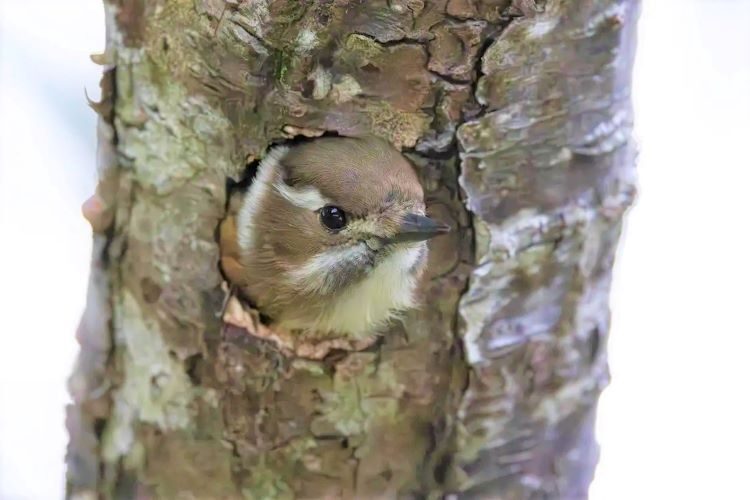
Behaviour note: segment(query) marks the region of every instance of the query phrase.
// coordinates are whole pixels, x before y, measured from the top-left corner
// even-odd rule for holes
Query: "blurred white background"
[[[103,12],[100,0],[54,1],[0,0],[0,500],[43,500],[64,498],[64,457],[67,435],[64,424],[64,406],[68,400],[65,384],[78,348],[73,336],[84,304],[91,248],[90,229],[80,215],[80,204],[95,187],[95,114],[86,106],[84,87],[92,98],[98,98],[98,82],[101,69],[89,61],[88,54],[102,50],[104,41]]]
[[[612,297],[613,319],[610,350],[613,381],[602,397],[597,430],[603,451],[591,493],[592,500],[731,499],[750,498],[750,488],[745,480],[750,464],[750,152],[750,0],[644,0],[634,90],[641,155],[639,164],[640,196],[630,215],[618,259]],[[0,500],[57,499],[63,495],[65,434],[63,406],[68,399],[64,385],[77,349],[73,334],[84,303],[91,237],[78,206],[94,189],[95,116],[85,105],[84,89],[96,100],[100,69],[88,61],[88,55],[104,48],[101,0],[77,0],[74,4],[52,0],[0,0],[0,351]]]

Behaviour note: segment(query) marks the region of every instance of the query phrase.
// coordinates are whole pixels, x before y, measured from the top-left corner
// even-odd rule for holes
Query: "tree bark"
[[[606,356],[611,270],[623,212],[634,196],[630,88],[638,0],[160,0],[106,0],[105,5],[108,32],[106,53],[94,59],[105,65],[99,114],[99,197],[107,230],[95,235],[89,302],[77,334],[82,348],[70,385],[75,402],[69,409],[68,495],[77,498],[442,498],[585,498],[598,453],[592,430],[597,398],[608,379]],[[377,134],[390,140],[414,162],[425,187],[429,212],[455,229],[432,244],[423,306],[392,328],[377,345],[363,352],[335,352],[321,361],[287,358],[270,344],[221,325],[222,292],[216,230],[226,211],[227,178],[235,179],[272,144],[285,141],[285,125],[343,135]]]

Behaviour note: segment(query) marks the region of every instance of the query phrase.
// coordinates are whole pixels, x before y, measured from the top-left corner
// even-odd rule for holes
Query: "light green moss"
[[[398,399],[403,389],[397,378],[397,371],[387,364],[379,366],[376,374],[374,365],[368,361],[371,355],[352,355],[352,366],[343,367],[344,373],[338,372],[334,379],[333,390],[322,395],[324,400],[322,407],[323,419],[341,434],[347,436],[364,435],[371,426],[398,418]],[[346,373],[353,368],[356,372]]]
[[[366,60],[371,60],[376,59],[385,54],[386,50],[381,44],[369,37],[358,34],[351,34],[346,39],[343,49],[344,51],[360,57]]]
[[[250,480],[242,489],[242,494],[245,499],[250,500],[293,500],[295,497],[292,489],[281,477],[278,472],[262,464],[253,468],[250,476]]]
[[[122,385],[113,393],[113,412],[103,438],[102,451],[106,460],[111,461],[133,452],[135,427],[138,422],[150,423],[163,430],[186,429],[192,424],[192,418],[189,408],[195,394],[191,383],[181,363],[171,355],[156,326],[150,323],[141,312],[140,304],[128,290],[123,290],[114,310],[115,319],[116,345],[120,348],[123,377]]]
[[[368,105],[368,112],[371,122],[371,129],[375,135],[387,138],[397,147],[413,147],[419,138],[425,135],[429,128],[433,117],[423,112],[406,112],[398,110],[386,102],[381,102]]]
[[[137,51],[129,50],[132,62],[126,71],[117,71],[117,82],[124,98],[118,100],[116,124],[120,150],[129,165],[135,170],[139,183],[154,190],[158,194],[165,195],[200,172],[210,168],[229,173],[237,168],[230,161],[234,147],[230,124],[221,111],[212,106],[205,97],[189,94],[179,81],[159,82],[159,74],[163,70],[148,60],[137,61]],[[206,159],[211,159],[211,164],[206,163]]]

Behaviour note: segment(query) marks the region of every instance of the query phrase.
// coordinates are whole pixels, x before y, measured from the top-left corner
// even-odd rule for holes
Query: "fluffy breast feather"
[[[305,323],[298,320],[281,324],[288,328],[300,328],[324,332],[344,333],[357,337],[362,337],[372,334],[400,312],[415,306],[415,293],[420,273],[419,267],[426,256],[426,243],[420,243],[407,247],[397,249],[386,259],[373,268],[364,279],[342,291],[318,316],[314,321]]]

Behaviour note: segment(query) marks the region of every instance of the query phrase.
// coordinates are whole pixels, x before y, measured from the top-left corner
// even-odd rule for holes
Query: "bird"
[[[427,240],[450,230],[450,226],[426,216],[423,189],[412,164],[386,140],[371,136],[356,137],[324,137],[290,146],[274,146],[260,162],[250,187],[231,197],[229,214],[220,228],[221,267],[233,287],[266,318],[272,327],[313,337],[367,338],[380,331],[403,312],[418,306],[417,294],[427,261]]]

